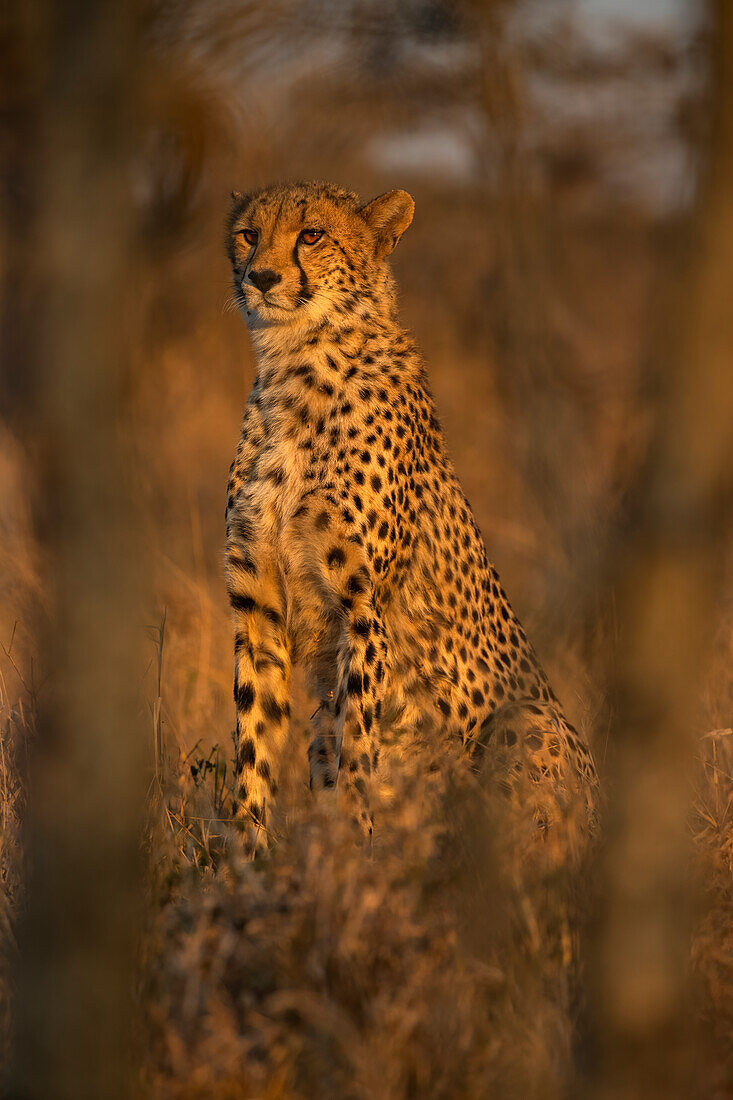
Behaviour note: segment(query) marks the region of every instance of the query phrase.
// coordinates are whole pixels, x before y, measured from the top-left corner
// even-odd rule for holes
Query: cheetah
[[[590,814],[597,778],[589,746],[565,719],[534,652],[503,591],[447,451],[421,354],[397,318],[395,282],[387,259],[413,219],[414,201],[404,190],[393,190],[363,205],[356,194],[330,183],[302,182],[234,195],[226,229],[234,296],[255,344],[258,364],[229,478],[226,514],[226,579],[234,620],[236,732],[235,818],[254,849],[266,845],[268,816],[276,797],[290,713],[289,682],[294,661],[301,663],[319,705],[308,755],[311,788],[318,793],[338,786],[349,799],[365,833],[372,831],[372,796],[383,743],[396,729],[411,727],[462,746],[471,754],[490,753],[508,791],[521,773],[550,788],[583,790]]]

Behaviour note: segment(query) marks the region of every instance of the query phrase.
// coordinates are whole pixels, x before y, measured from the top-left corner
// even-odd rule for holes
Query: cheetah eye
[[[258,231],[251,229],[245,229],[239,232],[248,245],[252,246],[256,244],[258,240]]]
[[[323,231],[318,229],[310,228],[301,231],[299,239],[301,243],[308,245],[314,245],[323,235]]]

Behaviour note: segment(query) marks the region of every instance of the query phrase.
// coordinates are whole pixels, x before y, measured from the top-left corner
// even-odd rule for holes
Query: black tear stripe
[[[298,269],[300,277],[300,290],[299,301],[302,304],[312,299],[312,293],[308,284],[307,276],[300,262],[298,254],[298,245],[297,239],[293,251],[293,260]]]

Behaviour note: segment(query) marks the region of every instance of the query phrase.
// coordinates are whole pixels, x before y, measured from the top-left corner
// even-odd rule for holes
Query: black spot
[[[245,713],[250,711],[254,703],[255,694],[254,687],[251,683],[245,682],[241,684],[235,683],[234,692],[235,702],[238,710]]]
[[[343,550],[339,547],[334,547],[329,552],[327,556],[327,563],[329,568],[332,568],[336,566],[343,566],[346,561],[346,556]]]
[[[234,610],[242,612],[251,612],[256,606],[256,602],[253,598],[237,593],[230,592],[229,596],[230,604]]]
[[[240,746],[239,760],[242,767],[254,767],[256,758],[256,750],[254,741],[250,738],[245,738]]]
[[[357,573],[348,578],[346,587],[349,594],[353,596],[362,593],[365,589],[366,585],[363,575]]]
[[[268,719],[275,723],[280,723],[286,712],[286,705],[281,705],[271,694],[267,694],[262,697],[261,704],[263,712]]]

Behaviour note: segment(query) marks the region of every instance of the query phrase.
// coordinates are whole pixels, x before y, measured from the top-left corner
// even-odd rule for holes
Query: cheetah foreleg
[[[234,695],[236,707],[235,818],[253,849],[267,845],[268,810],[276,793],[282,753],[287,734],[291,659],[286,631],[284,601],[281,585],[272,566],[267,567],[249,546],[230,538],[227,548],[227,580],[235,627],[235,664]]]
[[[357,817],[364,835],[371,835],[373,828],[373,792],[379,758],[385,674],[387,663],[387,648],[384,628],[375,603],[367,575],[365,571],[350,578],[350,605],[346,619],[337,665],[337,685],[335,695],[335,738],[339,751],[338,782],[348,800],[358,806]]]

